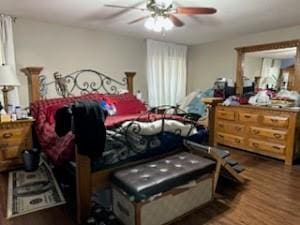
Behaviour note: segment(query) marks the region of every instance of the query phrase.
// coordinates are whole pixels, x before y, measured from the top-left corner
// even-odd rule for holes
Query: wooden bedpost
[[[130,94],[134,94],[133,81],[133,79],[136,74],[136,72],[125,72],[125,74],[127,78],[127,85],[128,91]]]
[[[39,100],[40,100],[40,87],[39,78],[40,72],[44,69],[41,67],[27,67],[20,70],[27,76],[29,89],[29,102],[33,102]]]
[[[88,156],[86,156],[79,154],[76,147],[75,151],[76,159],[76,193],[77,215],[77,222],[80,224],[89,216],[91,204],[90,204],[92,193],[91,166],[91,162]]]
[[[213,97],[207,97],[202,99],[202,102],[208,106],[208,120],[209,138],[209,144],[210,146],[214,146],[214,137],[215,119],[215,107],[219,104],[223,102],[223,98]]]

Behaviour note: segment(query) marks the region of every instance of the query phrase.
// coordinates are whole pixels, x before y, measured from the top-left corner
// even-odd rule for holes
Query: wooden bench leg
[[[86,156],[81,155],[76,152],[76,183],[77,213],[77,221],[79,224],[83,222],[83,220],[87,218],[89,216],[90,210],[91,205],[90,204],[92,192],[91,172],[91,168],[90,159]]]
[[[214,176],[214,192],[215,194],[218,183],[222,167],[222,164],[220,160],[216,159],[216,168]]]

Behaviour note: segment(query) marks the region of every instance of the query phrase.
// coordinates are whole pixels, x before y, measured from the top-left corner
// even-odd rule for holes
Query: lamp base
[[[4,104],[4,108],[7,113],[8,110],[8,92],[12,91],[14,88],[15,87],[9,86],[5,86],[2,88],[3,96]]]

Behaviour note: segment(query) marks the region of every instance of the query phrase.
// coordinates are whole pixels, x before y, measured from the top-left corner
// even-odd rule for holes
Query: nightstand
[[[13,169],[18,167],[22,165],[21,153],[23,149],[32,148],[32,125],[35,120],[16,120],[18,121],[6,122],[0,122],[0,172]]]

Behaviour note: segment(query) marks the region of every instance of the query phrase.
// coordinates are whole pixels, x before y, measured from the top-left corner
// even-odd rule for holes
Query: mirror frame
[[[292,90],[299,91],[300,91],[300,39],[296,40],[295,40],[279,42],[264,44],[250,46],[234,48],[237,52],[236,83],[236,95],[242,95],[243,93],[243,79],[244,70],[243,65],[244,67],[245,54],[247,53],[259,51],[278,49],[296,47],[297,49],[295,67],[295,72],[294,89]]]

